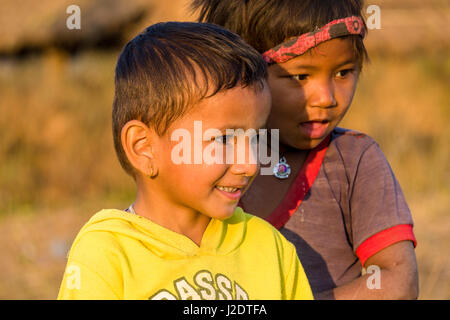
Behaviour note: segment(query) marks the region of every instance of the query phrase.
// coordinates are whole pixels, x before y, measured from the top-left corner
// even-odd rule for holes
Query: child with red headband
[[[315,297],[319,299],[416,299],[418,294],[418,280],[412,217],[398,182],[377,143],[365,134],[337,127],[350,106],[361,70],[367,55],[363,40],[367,30],[362,15],[363,2],[356,0],[193,0],[192,8],[200,11],[199,20],[221,25],[237,33],[260,52],[269,65],[269,84],[272,95],[272,110],[267,123],[268,129],[279,129],[279,150],[280,162],[273,167],[273,175],[259,175],[239,204],[247,211],[264,218],[278,228],[296,247]],[[363,268],[369,272],[363,275]]]

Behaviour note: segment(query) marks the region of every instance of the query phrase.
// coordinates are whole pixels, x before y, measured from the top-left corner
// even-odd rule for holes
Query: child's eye
[[[219,143],[226,144],[230,143],[234,143],[235,137],[234,135],[221,135],[223,136],[218,136],[214,138],[214,142],[215,141]]]
[[[336,74],[337,77],[342,78],[346,77],[347,76],[355,71],[355,69],[343,69],[345,70],[338,71]]]
[[[308,74],[299,74],[295,75],[292,75],[290,76],[293,80],[302,81],[306,80],[308,76]]]

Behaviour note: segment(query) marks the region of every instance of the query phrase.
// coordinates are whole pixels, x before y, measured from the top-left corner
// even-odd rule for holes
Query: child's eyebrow
[[[295,65],[291,68],[293,69],[314,70],[316,70],[320,68],[318,67],[313,65],[303,64],[300,63]]]
[[[218,130],[223,131],[224,131],[228,129],[232,129],[234,130],[241,129],[243,128],[235,125],[223,125],[225,126],[220,126],[218,129]]]
[[[233,130],[238,130],[242,129],[244,130],[249,129],[244,126],[232,125],[228,126],[224,126],[217,128],[219,131],[224,132],[228,129]],[[254,128],[252,129],[258,130],[266,128],[267,120],[264,123],[256,128]]]
[[[341,63],[338,64],[337,67],[338,68],[345,65],[350,64],[355,64],[357,63],[357,59],[352,57],[352,58],[346,60]]]
[[[321,68],[318,66],[306,64],[302,64],[301,62],[299,63],[294,65],[290,68],[288,69],[295,70],[299,69],[302,70],[308,70],[315,71]],[[338,68],[348,64],[353,64],[357,63],[357,59],[353,57],[347,59],[342,62],[338,62],[335,67],[336,68]]]

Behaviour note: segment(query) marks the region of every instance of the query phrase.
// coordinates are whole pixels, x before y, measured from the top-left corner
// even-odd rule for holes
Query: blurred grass
[[[402,184],[407,193],[415,196],[450,191],[450,168],[448,143],[450,139],[450,130],[448,123],[450,116],[450,94],[448,87],[450,80],[450,57],[445,51],[434,55],[418,54],[397,56],[373,55],[371,64],[367,65],[361,76],[360,81],[353,104],[342,125],[368,133],[374,137],[388,157],[399,179],[406,182]]]
[[[450,130],[448,124],[450,120],[450,57],[446,51],[431,54],[415,53],[408,56],[391,56],[384,54],[372,55],[372,63],[364,70],[351,108],[343,121],[342,126],[358,130],[369,134],[379,143],[400,183],[411,210],[415,225],[414,230],[418,243],[416,250],[419,269],[419,299],[450,299],[450,228],[450,158],[449,154]]]
[[[2,115],[0,122],[2,130],[0,151],[2,159],[0,187],[2,191],[0,202],[0,210],[17,212],[17,206],[30,205],[62,204],[73,198],[82,198],[92,195],[97,197],[121,190],[122,181],[129,181],[122,176],[112,149],[110,123],[111,103],[113,95],[113,76],[116,54],[97,52],[87,52],[75,57],[69,58],[62,53],[50,52],[46,56],[22,61],[8,61],[1,64],[0,83],[0,94],[2,98]]]
[[[97,210],[107,207],[126,208],[134,198],[134,183],[122,170],[114,153],[111,132],[111,111],[114,69],[118,51],[84,51],[72,56],[55,49],[50,49],[25,59],[0,58],[0,243],[0,299],[52,299],[56,297],[65,264],[65,253],[82,224]],[[440,43],[432,48],[410,48],[408,52],[399,52],[376,41],[377,30],[369,34],[369,51],[372,61],[363,71],[352,107],[341,125],[367,133],[379,143],[400,182],[413,214],[418,245],[416,252],[419,265],[421,299],[450,299],[449,247],[450,243],[450,169],[449,152],[450,130],[450,59],[448,45]],[[160,20],[182,16],[186,0],[180,0],[174,12],[172,4],[162,3],[158,9]],[[419,6],[424,2],[412,1],[411,6]],[[392,6],[401,8],[400,2],[390,2]],[[439,0],[432,0],[437,4],[445,4]]]

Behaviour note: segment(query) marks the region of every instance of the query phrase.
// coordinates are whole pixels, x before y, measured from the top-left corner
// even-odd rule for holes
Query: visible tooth
[[[218,186],[217,188],[226,192],[233,192],[237,191],[237,188],[228,187]]]

